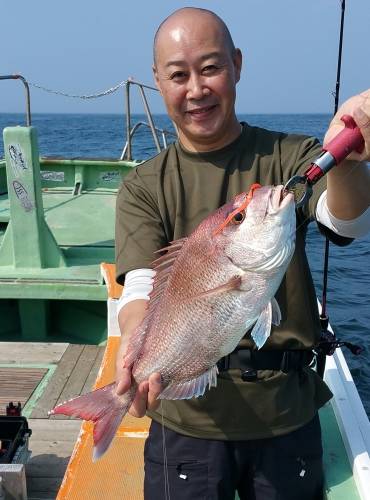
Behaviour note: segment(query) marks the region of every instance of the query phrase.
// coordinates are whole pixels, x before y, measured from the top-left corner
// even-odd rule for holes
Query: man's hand
[[[136,300],[129,303],[123,307],[119,314],[119,322],[121,333],[121,343],[116,360],[116,393],[120,395],[127,391],[131,385],[132,377],[132,366],[127,365],[125,355],[130,336],[139,325],[144,318],[147,304],[147,300]],[[138,417],[143,417],[146,413],[147,409],[153,410],[157,408],[160,402],[157,398],[162,389],[161,382],[161,377],[159,373],[155,373],[150,376],[148,381],[140,383],[134,400],[128,412],[133,416]]]
[[[324,147],[332,139],[343,129],[344,124],[340,117],[346,114],[352,116],[357,125],[360,129],[365,142],[365,147],[361,153],[353,152],[348,156],[347,160],[362,161],[370,161],[370,88],[360,94],[352,97],[343,103],[339,108],[336,114],[332,120],[324,139]]]
[[[148,381],[142,382],[139,386],[134,400],[128,412],[135,417],[141,417],[145,416],[147,409],[154,410],[159,406],[160,402],[157,398],[162,390],[161,377],[159,373],[155,373],[150,376]],[[116,378],[117,384],[116,393],[120,395],[127,391],[131,384],[131,368],[123,368],[120,377]]]
[[[344,124],[340,118],[345,114],[351,115],[360,129],[365,142],[364,148],[361,153],[353,152],[338,166],[332,169],[327,175],[327,204],[331,214],[341,220],[351,220],[358,217],[367,210],[370,204],[370,170],[365,161],[370,161],[370,89],[347,100],[339,109],[333,119],[325,136],[324,142],[324,146],[340,132],[343,128]]]

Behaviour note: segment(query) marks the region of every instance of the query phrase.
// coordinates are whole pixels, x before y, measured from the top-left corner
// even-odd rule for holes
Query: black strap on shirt
[[[219,371],[222,372],[231,369],[240,369],[242,381],[253,381],[257,379],[257,370],[271,370],[282,371],[285,373],[295,370],[299,370],[305,366],[309,366],[312,362],[314,358],[314,353],[309,350],[284,350],[258,351],[239,347],[228,355],[222,358],[217,364]]]

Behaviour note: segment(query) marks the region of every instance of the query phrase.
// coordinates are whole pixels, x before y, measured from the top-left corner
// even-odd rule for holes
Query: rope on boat
[[[137,85],[142,92],[144,88],[158,92],[158,89],[152,86],[139,82],[135,80],[131,77],[126,80],[122,81],[116,85],[104,91],[91,94],[81,94],[83,95],[75,94],[70,94],[66,92],[52,89],[42,86],[42,85],[27,81],[28,85],[43,91],[66,97],[72,98],[76,98],[85,100],[98,98],[106,96],[111,94],[115,92],[122,87],[126,87],[128,92],[129,85]],[[21,77],[18,74],[17,77]]]
[[[47,88],[38,84],[34,83],[28,81],[29,86],[42,90],[46,92],[71,98],[76,98],[85,100],[98,98],[106,96],[111,94],[115,92],[120,88],[126,85],[131,81],[129,80],[124,80],[116,85],[104,91],[93,94],[81,95],[74,94],[70,94],[66,92]]]

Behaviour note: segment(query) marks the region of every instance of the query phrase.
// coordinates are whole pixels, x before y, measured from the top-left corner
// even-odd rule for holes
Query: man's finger
[[[362,108],[356,108],[354,111],[354,118],[358,126],[362,129],[370,130],[370,117],[366,114]]]
[[[121,395],[127,391],[130,388],[131,384],[131,369],[125,368],[123,368],[119,376],[119,380],[117,380],[116,393],[117,395]]]
[[[149,382],[148,405],[148,409],[155,409],[159,404],[159,400],[157,399],[162,390],[161,375],[158,373],[153,373],[149,378]]]
[[[146,414],[148,398],[149,382],[145,381],[140,384],[138,388],[133,402],[128,412],[133,416],[138,417],[142,417]]]
[[[359,154],[357,160],[363,160],[368,161],[370,153],[370,116],[360,107],[354,110],[353,116],[355,121],[357,125],[360,129],[365,143],[365,147],[360,156]]]

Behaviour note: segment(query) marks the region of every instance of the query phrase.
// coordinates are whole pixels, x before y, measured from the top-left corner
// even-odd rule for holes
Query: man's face
[[[240,126],[235,115],[235,87],[240,77],[241,59],[240,50],[232,51],[230,46],[226,43],[223,31],[214,20],[204,16],[197,16],[192,20],[188,18],[185,22],[172,22],[168,28],[164,27],[158,37],[156,49],[156,64],[154,68],[155,79],[163,97],[170,117],[177,125],[181,142],[185,148],[195,151],[206,151],[218,149],[231,142],[240,134]]]

